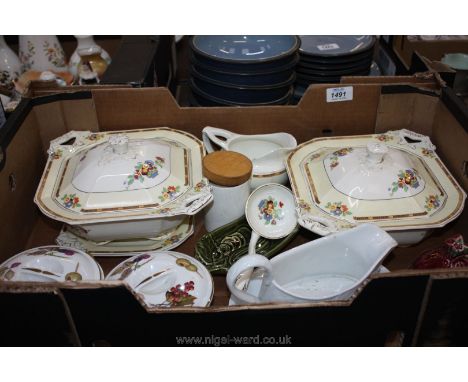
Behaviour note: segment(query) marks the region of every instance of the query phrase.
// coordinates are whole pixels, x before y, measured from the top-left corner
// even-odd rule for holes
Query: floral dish
[[[154,128],[150,129],[133,130],[99,133],[72,131],[51,142],[47,164],[35,196],[35,202],[43,213],[51,218],[65,223],[80,231],[80,237],[96,242],[141,238],[151,238],[176,227],[189,215],[194,215],[206,206],[212,199],[211,187],[202,175],[201,161],[205,153],[202,142],[188,133],[167,128]]]
[[[55,246],[43,246],[24,251],[10,258],[0,265],[0,281],[19,281],[42,282],[52,282],[100,280],[103,279],[103,273],[98,263],[90,256],[84,252],[74,248]],[[72,279],[70,276],[79,274],[78,278]]]
[[[212,276],[205,267],[197,260],[185,254],[169,251],[153,252],[138,255],[128,259],[116,266],[107,276],[105,280],[121,280],[126,282],[129,286],[144,302],[149,307],[159,308],[172,307],[205,307],[210,305],[214,289]]]
[[[299,224],[316,233],[323,235],[349,228],[364,222],[376,224],[387,231],[402,245],[414,244],[421,240],[434,228],[442,227],[459,216],[463,209],[466,195],[435,152],[435,147],[428,137],[406,130],[398,130],[380,134],[324,138],[319,138],[303,143],[290,153],[286,161],[288,174],[296,201]]]

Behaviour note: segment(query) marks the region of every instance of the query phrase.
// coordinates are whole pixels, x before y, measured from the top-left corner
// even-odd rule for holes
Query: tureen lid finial
[[[117,154],[123,154],[127,153],[128,149],[128,144],[129,140],[127,135],[121,134],[116,134],[118,135],[114,135],[109,138],[109,143],[112,148],[113,152]]]
[[[379,142],[369,142],[367,145],[367,158],[369,162],[374,163],[380,163],[383,161],[384,155],[388,153],[388,148],[386,144]]]

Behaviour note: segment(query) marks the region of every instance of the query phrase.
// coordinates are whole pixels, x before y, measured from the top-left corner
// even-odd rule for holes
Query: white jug
[[[287,251],[270,260],[260,255],[247,255],[238,260],[229,270],[226,278],[227,284],[233,296],[238,303],[243,304],[274,302],[306,302],[330,300],[344,300],[350,297],[356,288],[363,283],[368,276],[379,268],[384,258],[398,244],[393,238],[378,226],[371,224],[362,224],[355,228],[315,240]],[[263,281],[257,296],[240,289],[235,285],[244,273],[248,272],[255,267],[264,268]]]
[[[291,134],[285,133],[280,133],[256,135],[240,135],[226,130],[208,126],[204,128],[202,134],[205,147],[208,153],[214,151],[213,142],[224,150],[236,151],[248,157],[253,162],[253,169],[251,181],[251,189],[255,189],[261,185],[269,183],[276,183],[283,184],[287,183],[288,179],[284,163],[284,159],[289,152],[297,146],[297,141]]]

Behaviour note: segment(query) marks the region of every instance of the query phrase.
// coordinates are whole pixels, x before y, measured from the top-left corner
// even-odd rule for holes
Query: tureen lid
[[[205,307],[210,305],[213,294],[213,280],[210,273],[199,261],[185,254],[169,251],[153,252],[137,255],[121,263],[110,272],[106,280],[124,280],[143,300],[150,307],[187,307],[196,306]]]
[[[148,129],[103,133],[79,132],[73,131],[51,142],[48,162],[36,194],[35,201],[43,212],[52,218],[72,224],[117,220],[127,220],[130,215],[134,219],[183,214],[194,214],[208,203],[212,197],[210,189],[202,175],[201,161],[204,154],[202,143],[190,134],[167,128]]]
[[[412,155],[407,152],[387,146],[384,142],[370,142],[365,147],[344,147],[326,154],[322,162],[331,185],[338,191],[348,197],[361,200],[381,200],[413,197],[425,189],[426,184],[418,169],[420,162]]]
[[[461,213],[466,195],[435,153],[435,147],[428,137],[406,130],[398,130],[381,134],[314,139],[299,146],[287,157],[287,168],[296,200],[300,224],[322,230],[319,234],[325,234],[363,222],[372,222],[389,230],[400,230],[437,227],[442,226],[457,217]]]
[[[110,136],[107,144],[96,145],[82,152],[73,174],[72,183],[77,190],[88,193],[117,192],[128,190],[150,189],[164,182],[171,175],[171,144],[161,143],[156,139],[138,140],[129,141],[128,135],[122,135]]]

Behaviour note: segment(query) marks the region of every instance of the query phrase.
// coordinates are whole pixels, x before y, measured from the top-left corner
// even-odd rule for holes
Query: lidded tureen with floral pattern
[[[98,242],[111,240],[133,238],[151,238],[180,224],[186,215],[192,215],[198,212],[212,200],[211,190],[202,174],[201,160],[204,155],[204,149],[201,141],[187,133],[167,128],[148,129],[100,133],[72,131],[51,142],[48,161],[35,197],[35,201],[43,213],[52,218],[69,224],[72,231],[84,238]]]
[[[298,146],[287,158],[287,169],[295,196],[300,225],[322,235],[348,228],[363,222],[372,222],[390,232],[400,244],[412,244],[422,239],[430,229],[443,226],[457,217],[462,211],[466,195],[436,154],[435,147],[428,137],[406,130],[398,130],[380,134],[360,136],[317,138]]]

